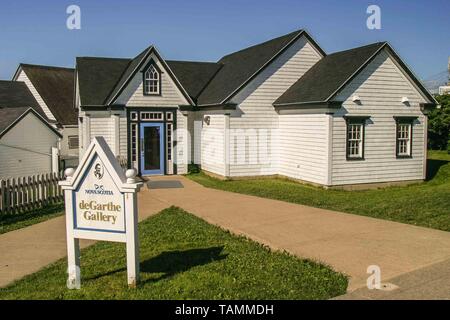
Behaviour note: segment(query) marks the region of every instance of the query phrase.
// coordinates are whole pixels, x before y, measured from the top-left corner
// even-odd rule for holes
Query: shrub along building
[[[74,69],[48,66],[24,64],[20,64],[12,80],[24,82],[31,92],[50,123],[61,133],[62,137],[59,147],[60,158],[64,166],[75,166],[78,162],[78,152],[79,148],[78,141],[78,113],[73,104],[74,90]]]
[[[205,171],[223,178],[232,178],[279,175],[328,187],[361,184],[414,181],[425,179],[427,110],[435,105],[435,101],[388,43],[382,42],[327,55],[306,31],[299,30],[225,56],[215,63],[164,60],[153,45],[132,59],[79,57],[76,64],[76,88],[75,105],[79,109],[80,129],[80,155],[95,135],[104,136],[117,157],[129,166],[138,169],[141,175],[187,173],[188,164],[195,162]]]
[[[58,172],[57,152],[52,153],[52,149],[57,150],[58,144],[61,136],[56,130],[47,120],[44,113],[28,88],[23,82],[4,81],[0,81],[0,179],[45,174],[52,172]]]

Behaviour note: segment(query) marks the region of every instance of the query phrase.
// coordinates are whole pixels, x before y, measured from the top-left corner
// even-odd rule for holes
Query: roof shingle
[[[20,66],[32,83],[59,124],[68,125],[74,125],[78,124],[78,117],[77,112],[73,105],[74,89],[74,68],[68,68],[25,64],[21,64]]]
[[[285,35],[233,53],[225,56],[218,61],[223,66],[200,95],[198,98],[198,105],[219,104],[249,79],[254,74],[268,62],[273,58],[284,48],[297,37],[303,33],[303,30],[298,30]]]
[[[325,102],[342,85],[380,49],[387,43],[385,42],[380,42],[365,46],[331,54],[321,59],[284,93],[274,102],[274,105],[279,105],[301,103]]]

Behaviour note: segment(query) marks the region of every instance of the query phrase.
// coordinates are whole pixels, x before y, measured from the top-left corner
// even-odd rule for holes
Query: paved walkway
[[[47,265],[60,259],[67,255],[66,240],[65,217],[61,216],[47,221],[14,231],[0,235],[0,287],[6,286],[15,280],[19,279],[26,275],[36,272]],[[139,220],[142,220],[168,207],[165,203],[155,200],[139,209]],[[81,240],[80,247],[84,248],[96,242],[95,241]],[[142,201],[143,192],[140,192],[138,198],[140,204]]]
[[[167,189],[143,190],[145,203],[151,203],[152,199],[181,207],[213,224],[218,225],[238,234],[242,234],[276,249],[284,249],[299,256],[314,259],[330,265],[336,270],[343,272],[350,276],[349,292],[367,285],[367,266],[378,265],[381,269],[382,282],[389,282],[390,279],[425,268],[450,259],[450,233],[442,231],[366,217],[310,207],[273,200],[205,188],[184,177],[165,177],[151,178],[157,180],[178,179],[185,185],[185,189]],[[450,282],[450,276],[447,272],[447,282]]]
[[[210,222],[238,234],[242,234],[273,248],[286,250],[299,256],[317,260],[331,265],[334,269],[345,273],[350,276],[349,294],[339,298],[372,298],[363,291],[368,275],[366,271],[369,265],[380,265],[382,282],[398,282],[399,290],[407,294],[414,283],[418,285],[429,279],[436,285],[445,278],[449,284],[450,273],[435,274],[434,278],[418,277],[419,274],[430,275],[430,270],[444,270],[446,265],[450,260],[450,233],[408,225],[277,201],[205,188],[183,177],[169,176],[151,178],[154,180],[180,180],[185,188],[173,189],[143,189],[139,196],[140,219],[145,218],[171,205],[176,205]],[[0,236],[0,286],[4,286],[12,281],[35,271],[56,260],[65,256],[65,235],[64,218],[60,217],[49,221]],[[433,298],[433,290],[429,289],[421,298]],[[93,242],[83,242],[84,247]]]

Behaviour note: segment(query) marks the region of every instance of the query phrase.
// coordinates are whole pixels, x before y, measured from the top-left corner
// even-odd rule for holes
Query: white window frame
[[[161,75],[159,71],[155,66],[154,64],[150,64],[150,65],[147,69],[144,74],[144,84],[143,82],[144,90],[144,94],[147,95],[160,95]]]
[[[161,122],[164,121],[164,113],[162,112],[155,112],[144,111],[140,112],[140,120],[143,121],[157,121]]]
[[[171,122],[167,122],[166,125],[166,140],[167,138],[166,145],[166,153],[167,169],[167,173],[169,174],[173,174],[173,162],[174,152],[173,143],[174,124]]]
[[[138,154],[139,150],[138,126],[138,124],[136,123],[131,123],[130,126],[130,138],[131,160],[130,158],[131,162],[132,163],[134,168],[137,169],[137,163],[139,156]]]
[[[400,158],[405,157],[411,157],[412,153],[412,123],[406,122],[397,122],[396,131],[396,156]]]
[[[365,136],[366,124],[366,120],[371,117],[365,116],[355,116],[351,117],[345,117],[346,123],[346,160],[364,160]]]

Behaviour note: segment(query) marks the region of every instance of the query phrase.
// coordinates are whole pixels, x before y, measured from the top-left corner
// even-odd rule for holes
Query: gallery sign
[[[95,137],[85,154],[76,171],[68,168],[65,173],[67,180],[59,182],[65,194],[66,222],[69,275],[68,284],[69,288],[80,288],[79,239],[85,239],[120,242],[126,243],[127,255],[128,285],[135,286],[139,280],[139,247],[137,229],[138,218],[136,193],[143,184],[135,181],[136,172],[132,169],[128,170],[125,174],[103,137]]]

